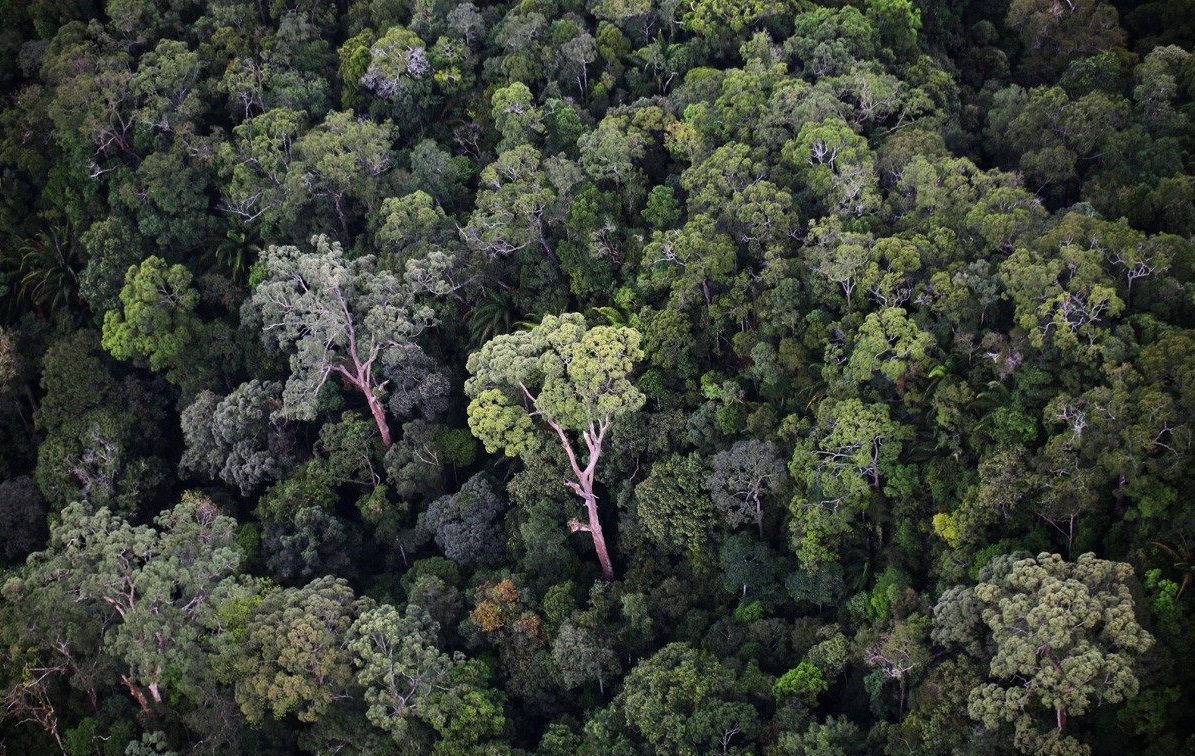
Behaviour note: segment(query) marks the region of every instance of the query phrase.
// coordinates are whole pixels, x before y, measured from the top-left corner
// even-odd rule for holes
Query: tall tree
[[[210,501],[188,493],[179,505],[162,513],[155,522],[158,527],[135,526],[103,507],[89,513],[83,504],[69,504],[51,533],[50,548],[31,557],[22,592],[26,598],[52,584],[75,602],[87,606],[103,634],[106,651],[122,661],[119,680],[146,713],[162,704],[166,695],[180,694],[197,700],[209,674],[201,644],[202,626],[212,624],[214,609],[211,597],[220,581],[236,572],[242,556],[233,539],[234,520],[222,515]],[[30,600],[31,610],[39,605]]]
[[[151,256],[140,264],[129,267],[120,296],[122,308],[105,312],[102,339],[103,347],[116,358],[124,360],[140,359],[146,361],[152,369],[165,372],[172,382],[187,386],[202,385],[202,371],[184,356],[194,354],[197,341],[201,341],[202,323],[194,312],[199,302],[199,293],[192,285],[192,273],[182,265],[169,266],[159,257]]]
[[[1064,734],[1070,717],[1086,713],[1096,704],[1120,702],[1135,695],[1139,685],[1132,657],[1148,650],[1154,640],[1136,621],[1129,581],[1133,578],[1131,565],[1102,560],[1090,552],[1069,563],[1056,554],[1043,553],[1034,558],[1023,554],[999,557],[981,572],[979,584],[973,588],[955,587],[945,592],[934,610],[934,642],[966,649],[988,661],[988,681],[978,681],[969,694],[968,714],[993,729],[1010,722],[1016,730],[1015,743],[1021,752],[1083,752],[1087,749]],[[1043,708],[1053,713],[1053,731],[1041,732],[1032,713]]]
[[[773,444],[750,439],[737,442],[729,449],[718,452],[712,459],[712,472],[705,480],[714,504],[725,515],[728,526],[737,527],[750,523],[755,524],[762,538],[764,534],[765,501],[781,489],[786,480],[784,464]]]
[[[239,645],[233,653],[237,661],[230,668],[236,684],[236,699],[247,721],[254,724],[261,722],[267,712],[280,719],[294,713],[300,721],[315,722],[325,713],[333,702],[346,696],[353,677],[353,654],[347,646],[350,629],[357,617],[373,606],[371,599],[357,598],[343,578],[323,577],[302,588],[290,588],[269,594],[256,607],[243,629]]]
[[[642,406],[646,398],[628,379],[642,353],[639,333],[631,328],[603,326],[588,327],[582,314],[570,313],[559,316],[548,315],[533,329],[496,337],[470,356],[467,365],[471,377],[464,386],[471,400],[468,409],[469,426],[491,454],[501,448],[509,457],[531,455],[542,442],[541,427],[555,434],[568,459],[573,478],[564,483],[584,501],[588,521],[569,520],[572,531],[590,531],[605,579],[613,580],[614,572],[601,526],[594,476],[608,432],[616,418],[632,413]],[[572,434],[580,433],[588,457],[579,459]]]
[[[685,643],[672,643],[638,664],[627,676],[615,704],[627,727],[638,734],[660,752],[686,754],[719,752],[728,753],[731,741],[752,737],[759,723],[755,708],[744,700],[746,687],[736,674],[714,657]]]
[[[428,708],[436,709],[450,687],[450,674],[463,660],[463,654],[448,655],[436,647],[437,624],[423,607],[412,603],[401,613],[391,605],[383,604],[363,612],[350,627],[347,646],[353,657],[357,681],[365,690],[365,699],[369,706],[365,715],[370,722],[388,732],[401,744],[408,736],[407,729],[410,718],[421,719]]]
[[[347,260],[340,244],[320,235],[312,238],[314,253],[306,253],[295,246],[270,246],[259,261],[265,275],[244,307],[244,317],[260,325],[265,339],[290,352],[291,373],[282,395],[282,414],[296,419],[314,419],[318,393],[329,377],[337,375],[363,395],[378,429],[384,446],[388,449],[393,441],[384,408],[384,394],[389,381],[382,378],[382,368],[396,363],[418,348],[412,340],[434,321],[431,308],[416,302],[413,294],[393,272],[378,270],[373,255]]]

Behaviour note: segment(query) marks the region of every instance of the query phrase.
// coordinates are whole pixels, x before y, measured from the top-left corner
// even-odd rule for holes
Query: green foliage
[[[684,456],[671,456],[653,466],[648,477],[635,488],[638,515],[647,533],[660,548],[668,552],[684,554],[699,554],[707,549],[717,524],[715,510],[702,482],[708,474],[706,466],[697,454]]]
[[[511,457],[532,450],[533,418],[521,406],[525,398],[522,390],[532,391],[534,412],[568,430],[583,430],[602,419],[609,419],[636,411],[645,399],[631,384],[627,377],[641,355],[638,333],[632,329],[603,326],[587,327],[582,315],[568,314],[558,317],[547,315],[535,329],[497,337],[469,357],[468,368],[473,377],[466,382],[466,392],[472,399],[469,408],[470,429],[482,440],[490,454],[502,448]]]
[[[266,274],[245,305],[243,316],[262,327],[263,338],[289,351],[290,374],[282,395],[281,416],[313,420],[321,388],[332,375],[339,375],[366,397],[385,446],[390,447],[390,432],[380,403],[382,386],[375,369],[395,363],[412,348],[411,341],[432,322],[432,310],[417,303],[409,289],[392,273],[378,270],[372,255],[347,260],[340,244],[320,235],[311,240],[315,253],[305,253],[295,246],[270,246],[259,261]]]
[[[282,387],[279,383],[253,380],[238,387],[228,396],[221,399],[209,391],[202,392],[180,415],[186,449],[180,462],[181,467],[236,486],[244,496],[263,484],[281,478],[293,464],[292,444],[284,425],[273,420],[272,416],[280,403]]]
[[[470,478],[457,493],[441,497],[429,504],[425,517],[425,525],[434,536],[437,544],[450,559],[462,564],[491,564],[500,558],[504,550],[502,534],[497,521],[506,509],[505,502],[495,493],[486,477],[479,474]]]
[[[1075,563],[1064,562],[1060,556],[1044,553],[1035,558],[999,557],[985,569],[976,588],[948,591],[935,610],[934,640],[958,645],[978,639],[981,645],[969,648],[988,660],[989,681],[973,686],[968,698],[968,714],[993,729],[1007,722],[1015,727],[1017,745],[1023,752],[1054,745],[1055,740],[1074,742],[1061,734],[1069,718],[1087,713],[1096,702],[1114,703],[1135,697],[1139,686],[1132,659],[1152,646],[1153,638],[1134,620],[1132,595],[1126,582],[1133,572],[1128,565],[1099,560],[1092,554],[1081,555]],[[1036,728],[1032,712],[1037,706],[1053,712],[1056,729],[1048,736]],[[1001,684],[1011,678],[1013,686]]]
[[[901,424],[890,419],[887,406],[880,404],[864,404],[856,399],[841,400],[825,399],[818,408],[818,424],[814,434],[803,440],[794,451],[788,470],[799,487],[790,505],[793,548],[805,568],[814,571],[821,564],[836,561],[834,550],[846,539],[855,518],[866,511],[872,497],[872,489],[878,488],[883,477],[890,474],[901,450],[902,441],[910,434]]]
[[[192,286],[192,274],[182,265],[167,266],[165,261],[155,256],[129,268],[119,296],[123,308],[105,313],[102,342],[105,349],[118,359],[144,358],[153,370],[181,370],[180,357],[199,335],[198,320],[193,314],[199,300],[198,293]]]
[[[779,700],[789,696],[797,697],[806,701],[811,704],[815,702],[818,696],[827,690],[829,686],[818,667],[807,661],[803,661],[780,677],[773,686],[773,697]]]
[[[345,581],[327,577],[315,580],[303,588],[290,588],[267,595],[257,606],[249,619],[237,651],[236,700],[248,723],[260,723],[268,713],[277,719],[294,713],[300,721],[315,722],[335,699],[346,692],[353,677],[351,651],[342,643],[353,623],[369,606],[369,600],[358,599]]]
[[[32,603],[34,595],[52,582],[56,591],[87,608],[97,631],[103,634],[106,652],[118,660],[129,691],[141,700],[161,704],[164,697],[185,698],[196,704],[204,698],[214,684],[204,654],[204,634],[217,626],[217,610],[213,598],[237,570],[242,556],[233,539],[235,520],[220,514],[212,501],[187,493],[178,505],[159,514],[154,527],[133,525],[103,507],[90,512],[78,502],[65,508],[51,532],[48,548],[30,558],[23,584],[24,603]]]
[[[702,753],[725,737],[750,736],[756,727],[757,715],[753,707],[741,700],[736,675],[716,660],[686,644],[673,643],[638,664],[627,674],[622,691],[615,702],[627,725],[642,737],[651,747],[677,753]]]
[[[1195,70],[1189,0],[809,3],[790,0],[400,0],[220,2],[122,0],[0,1],[0,517],[9,525],[0,549],[0,741],[18,753],[789,754],[1185,753],[1189,720],[1195,469]]]
[[[596,680],[600,691],[604,692],[606,680],[621,672],[621,667],[609,641],[585,626],[566,622],[559,630],[552,644],[551,654],[564,686],[571,690]]]
[[[383,604],[360,613],[349,630],[348,650],[353,656],[357,682],[365,689],[366,717],[374,725],[390,733],[399,744],[405,742],[408,719],[425,719],[425,710],[437,708],[437,699],[446,696],[453,669],[463,661],[463,654],[453,657],[443,653],[436,647],[437,625],[422,607],[411,603],[401,615],[393,606]]]

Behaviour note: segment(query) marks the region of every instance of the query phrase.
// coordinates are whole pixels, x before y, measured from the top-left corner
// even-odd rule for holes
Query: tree
[[[381,379],[382,368],[399,362],[413,347],[413,339],[432,323],[432,310],[420,304],[393,273],[377,270],[373,255],[347,260],[340,244],[321,235],[311,238],[315,253],[305,253],[295,246],[270,246],[259,261],[265,277],[244,305],[243,317],[260,325],[264,339],[292,352],[290,358],[291,374],[283,391],[281,415],[298,419],[314,419],[319,389],[335,374],[363,395],[386,449],[393,441],[382,401],[388,381]]]
[[[306,132],[294,145],[300,161],[288,174],[287,189],[291,196],[321,198],[330,202],[342,234],[349,234],[349,199],[358,200],[367,210],[372,210],[381,198],[384,186],[383,179],[392,165],[390,121],[378,124],[366,119],[358,119],[352,111],[328,113],[324,121]]]
[[[588,132],[578,139],[577,146],[580,153],[580,163],[589,176],[596,181],[608,180],[618,189],[640,181],[635,166],[637,161],[641,161],[645,153],[644,139],[640,134],[626,128],[625,119],[607,115],[594,130]],[[626,191],[632,192],[629,186]]]
[[[712,472],[705,480],[716,507],[725,515],[728,524],[733,528],[753,522],[763,538],[764,504],[768,497],[779,492],[785,481],[784,464],[773,444],[752,439],[737,442],[728,449],[719,452],[712,458]]]
[[[840,118],[828,118],[822,121],[805,123],[795,138],[785,145],[785,156],[815,196],[829,212],[843,218],[856,217],[876,212],[880,202],[874,157],[866,139],[853,131],[849,125]]]
[[[162,448],[163,402],[164,386],[145,386],[130,378],[118,383],[110,374],[95,331],[80,330],[50,345],[44,357],[41,381],[45,394],[34,416],[34,426],[46,434],[38,447],[34,477],[50,508],[56,510],[74,501],[84,500],[94,507],[106,506],[122,512],[133,512],[161,481],[161,460],[150,454]]]
[[[122,662],[120,682],[146,713],[163,702],[167,692],[198,700],[209,672],[201,642],[202,628],[212,622],[215,610],[211,597],[223,579],[236,573],[242,554],[233,539],[233,519],[221,515],[211,501],[188,493],[176,507],[166,510],[155,521],[157,528],[133,525],[102,507],[91,513],[79,502],[64,508],[59,522],[52,529],[49,548],[31,557],[23,588],[26,596],[52,582],[75,602],[88,606],[102,629],[106,650]]]
[[[1072,60],[1087,57],[1106,50],[1114,51],[1124,45],[1125,31],[1120,28],[1117,9],[1113,4],[1095,0],[1077,0],[1060,5],[1043,0],[1014,0],[1009,7],[1006,21],[1008,28],[1019,31],[1025,51],[1022,61],[1022,74],[1034,81],[1054,81]]]
[[[504,544],[498,522],[506,507],[504,500],[495,493],[486,477],[479,473],[468,480],[457,493],[441,497],[429,504],[425,517],[425,524],[447,557],[462,564],[493,564],[503,555]]]
[[[172,382],[193,386],[203,383],[187,376],[194,368],[183,356],[194,353],[197,342],[202,342],[202,324],[195,312],[200,296],[192,284],[192,273],[182,265],[169,266],[160,257],[152,256],[141,263],[130,267],[120,294],[121,308],[105,313],[102,340],[103,347],[115,357],[122,360],[145,359],[152,370],[165,371]]]
[[[295,144],[305,129],[304,113],[283,108],[276,108],[243,121],[233,129],[232,138],[221,143],[218,156],[222,172],[227,178],[219,208],[249,224],[260,220],[266,230],[290,229],[297,213],[298,198],[289,195],[287,176],[297,158]]]
[[[540,153],[528,145],[522,144],[503,153],[482,171],[475,209],[463,231],[464,237],[471,246],[493,258],[508,255],[532,245],[539,245],[550,260],[556,256],[547,242],[546,209],[557,200],[557,194],[549,185]]]
[[[352,623],[373,603],[367,599],[357,599],[345,580],[324,576],[301,588],[289,588],[267,595],[256,608],[244,628],[235,673],[236,699],[248,723],[260,723],[268,711],[278,720],[292,713],[302,722],[315,722],[336,699],[346,696],[353,677],[352,654],[346,644]]]
[[[741,276],[736,278],[735,249],[732,239],[725,234],[718,232],[712,218],[706,215],[695,215],[680,229],[654,232],[650,243],[645,246],[640,264],[639,285],[649,293],[655,290],[667,292],[671,309],[683,312],[692,311],[700,302],[717,314],[723,314],[728,308],[730,297],[744,287],[731,285],[743,282]]]
[[[698,454],[672,455],[653,465],[647,478],[634,488],[639,518],[650,538],[664,551],[679,554],[690,554],[700,559],[707,548],[718,524],[716,511],[704,485],[709,470]]]
[[[415,33],[401,25],[395,24],[369,48],[370,61],[359,82],[380,97],[396,99],[405,94],[409,96],[408,90],[420,88],[420,81],[430,78],[432,71],[424,41]]]
[[[726,753],[731,742],[740,737],[750,738],[756,729],[758,716],[755,707],[745,701],[743,687],[736,674],[712,656],[685,643],[671,643],[637,665],[625,677],[622,690],[615,701],[621,719],[659,752],[682,754],[709,753],[717,748]]]
[[[599,683],[599,692],[604,693],[604,683],[622,670],[617,657],[608,640],[600,633],[584,625],[566,621],[560,628],[552,644],[551,654],[565,687],[571,690],[595,680]]]
[[[275,580],[286,586],[327,574],[352,575],[355,569],[350,555],[360,550],[360,534],[355,525],[348,523],[323,506],[318,505],[306,505],[300,500],[292,503],[294,513],[288,512],[285,520],[278,522],[267,521],[262,547],[266,564]]]
[[[544,426],[555,434],[568,459],[572,477],[564,483],[583,500],[588,521],[569,520],[572,531],[590,531],[604,577],[612,581],[614,574],[601,526],[594,476],[608,431],[617,418],[637,411],[646,399],[628,380],[636,362],[643,357],[639,333],[631,328],[603,326],[588,327],[582,314],[568,313],[559,317],[548,315],[532,330],[497,336],[468,358],[467,368],[472,377],[466,381],[469,427],[491,453],[503,448],[507,456],[527,456],[544,442],[540,429]],[[580,461],[569,433],[580,433],[588,458]]]
[[[921,11],[909,0],[866,0],[866,14],[873,27],[881,34],[883,43],[899,55],[910,55],[917,47],[917,33],[921,27]]]
[[[825,399],[818,407],[816,429],[796,446],[789,468],[798,490],[790,505],[793,546],[805,569],[814,570],[823,564],[836,561],[834,549],[850,531],[855,518],[868,510],[873,490],[881,487],[883,478],[892,473],[910,429],[890,418],[887,404],[864,404],[856,399]]]
[[[795,696],[810,703],[815,703],[818,696],[830,688],[818,667],[807,661],[802,661],[795,667],[789,670],[777,680],[773,687],[773,696],[778,700],[788,696]]]
[[[491,99],[492,108],[491,113],[494,123],[502,138],[496,148],[503,153],[522,145],[531,145],[544,130],[542,110],[535,106],[532,93],[523,82],[516,81],[507,86],[496,90]]]
[[[811,225],[803,251],[803,257],[811,270],[829,283],[837,284],[846,300],[847,310],[851,307],[853,294],[865,278],[871,256],[870,249],[875,242],[870,234],[846,231],[835,218],[826,218]]]
[[[846,73],[860,61],[875,59],[879,46],[877,31],[865,16],[854,6],[845,6],[837,9],[822,7],[794,16],[794,33],[785,43],[786,52],[795,59],[806,77],[816,79],[826,76]]]
[[[721,580],[723,588],[743,599],[772,601],[782,597],[780,582],[785,573],[792,569],[791,559],[784,560],[765,542],[746,532],[732,534],[724,541],[720,550]]]
[[[406,738],[409,719],[423,719],[425,709],[436,706],[436,697],[442,697],[451,689],[451,673],[463,660],[463,654],[448,655],[436,647],[438,625],[423,607],[410,603],[402,613],[386,603],[362,612],[349,629],[347,648],[353,656],[357,682],[365,689],[366,717],[374,725],[388,732],[401,744]]]
[[[933,336],[919,328],[903,308],[885,307],[877,313],[869,313],[861,326],[844,370],[844,375],[855,382],[868,382],[879,373],[902,389],[905,381],[914,376],[927,364],[935,345]]]
[[[228,397],[219,398],[210,391],[203,391],[181,414],[180,419],[186,448],[180,462],[180,468],[222,480],[226,483],[237,487],[245,496],[263,484],[281,478],[295,463],[290,435],[282,422],[273,418],[274,411],[281,405],[282,383],[253,380],[237,387]]]
[[[1000,276],[1015,307],[1016,322],[1029,333],[1031,344],[1040,347],[1049,340],[1061,349],[1087,357],[1098,354],[1100,344],[1109,330],[1106,323],[1116,318],[1125,310],[1126,303],[1118,291],[1111,260],[1130,260],[1137,254],[1121,250],[1132,245],[1132,231],[1080,213],[1069,212],[1040,240],[1034,249],[1018,248],[1000,266]]]
[[[1146,652],[1154,640],[1136,621],[1130,584],[1133,571],[1130,565],[1102,560],[1089,552],[1068,563],[1060,555],[1043,553],[1034,558],[1016,554],[996,558],[980,574],[980,582],[973,588],[954,587],[943,594],[934,612],[934,641],[949,646],[967,648],[988,662],[988,680],[973,686],[968,699],[968,715],[994,729],[1008,722],[1015,726],[1017,748],[1026,753],[1060,750],[1070,738],[1064,734],[1069,718],[1087,713],[1093,706],[1131,699],[1139,689],[1132,656]],[[1054,732],[1042,733],[1036,726],[1034,710],[1041,707],[1052,713]]]
[[[728,29],[737,32],[763,18],[782,12],[786,6],[779,0],[750,0],[746,2],[728,2],[724,0],[700,0],[690,4],[690,10],[683,13],[683,24],[685,28],[704,36],[715,37],[725,35]]]
[[[858,725],[846,716],[838,717],[830,716],[822,723],[815,720],[801,733],[789,732],[782,733],[778,743],[786,752],[803,756],[860,756],[866,752],[866,741]]]
[[[716,220],[719,230],[730,234],[739,243],[749,245],[757,252],[784,240],[794,221],[789,215],[793,203],[791,195],[768,180],[767,165],[752,157],[752,149],[744,144],[730,143],[716,149],[708,158],[686,170],[681,177],[681,185],[688,194],[688,208],[691,219],[705,214]]]
[[[407,349],[402,361],[384,367],[383,373],[389,382],[390,394],[387,405],[394,417],[407,418],[418,414],[424,421],[433,421],[445,412],[452,389],[447,367],[438,363],[419,348]]]
[[[102,318],[107,311],[119,309],[122,305],[119,295],[130,267],[136,265],[147,257],[142,250],[142,240],[125,218],[119,215],[113,215],[90,225],[80,236],[79,242],[87,256],[87,264],[79,276],[79,294],[96,316]]]

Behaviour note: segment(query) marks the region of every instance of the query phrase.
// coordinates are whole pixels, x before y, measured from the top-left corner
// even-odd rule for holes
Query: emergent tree
[[[464,387],[471,400],[468,409],[469,426],[491,454],[501,448],[510,457],[532,454],[543,441],[539,429],[544,426],[556,435],[569,461],[573,477],[564,484],[584,501],[588,522],[571,519],[571,530],[590,532],[605,579],[612,580],[614,573],[600,523],[594,476],[607,434],[615,418],[637,411],[646,398],[627,378],[642,355],[639,332],[625,327],[597,326],[589,328],[581,314],[570,313],[559,316],[548,315],[532,330],[497,336],[468,358],[467,368],[471,375]],[[588,457],[580,460],[570,433],[580,432]]]
[[[297,419],[313,419],[319,391],[330,376],[337,375],[363,395],[387,449],[393,442],[385,414],[383,397],[388,381],[380,379],[381,368],[393,364],[419,349],[412,340],[434,320],[431,308],[419,304],[400,278],[388,271],[377,269],[373,255],[347,260],[340,244],[320,235],[312,238],[314,253],[305,252],[294,246],[270,246],[259,261],[265,276],[245,305],[245,315],[260,322],[266,340],[274,339],[280,348],[292,350],[290,358],[291,375],[283,391],[281,415]]]

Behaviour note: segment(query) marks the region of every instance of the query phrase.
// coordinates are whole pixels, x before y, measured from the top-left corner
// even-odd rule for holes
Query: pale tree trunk
[[[379,430],[384,448],[388,450],[392,444],[392,438],[384,412],[381,400],[365,387],[363,389],[374,420]]]
[[[610,426],[610,418],[606,417],[595,427],[593,423],[582,433],[589,455],[584,468],[580,467],[571,444],[562,427],[552,420],[545,418],[549,426],[556,431],[568,458],[575,480],[566,481],[566,485],[583,500],[587,516],[587,523],[583,524],[574,518],[568,523],[573,532],[586,531],[591,534],[595,550],[602,570],[603,578],[608,581],[614,580],[615,575],[600,522],[597,498],[593,491],[595,470],[601,454],[604,437]]]
[[[148,700],[144,693],[134,684],[128,676],[122,674],[121,679],[134,699],[136,700],[144,714],[149,715],[153,713]]]
[[[358,346],[355,323],[341,292],[337,288],[336,295],[342,310],[349,340],[349,356],[352,363],[351,368],[341,364],[334,365],[332,369],[339,373],[364,395],[382,440],[384,448],[388,450],[392,444],[392,438],[381,399],[374,391],[372,369],[382,347],[371,335],[369,341],[369,353],[366,359],[361,358]],[[380,391],[386,385],[385,380],[376,387]]]

